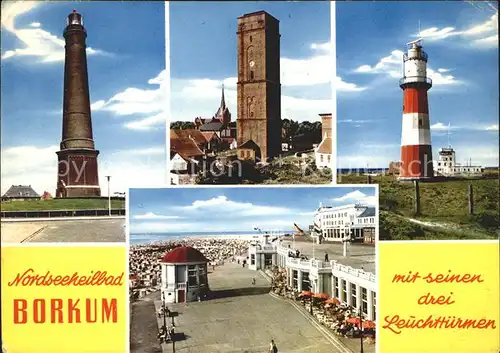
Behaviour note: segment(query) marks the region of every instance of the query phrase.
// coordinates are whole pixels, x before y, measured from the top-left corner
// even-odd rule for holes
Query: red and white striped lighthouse
[[[399,179],[408,179],[413,180],[433,178],[433,168],[429,113],[427,92],[432,86],[432,81],[427,76],[427,55],[423,50],[421,43],[422,39],[408,43],[408,50],[403,57],[403,64],[404,76],[400,81],[400,86],[404,93],[401,146],[401,167]]]

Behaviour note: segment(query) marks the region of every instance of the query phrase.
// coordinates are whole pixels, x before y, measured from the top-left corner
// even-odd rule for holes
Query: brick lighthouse
[[[97,157],[99,153],[95,148],[93,139],[86,54],[86,31],[83,25],[82,16],[74,9],[68,16],[67,25],[64,31],[65,44],[65,57],[64,82],[62,140],[60,144],[60,151],[56,152],[58,156],[58,172],[56,197],[95,197],[101,195],[98,177],[98,168]]]
[[[424,51],[421,43],[423,39],[421,39],[408,43],[408,50],[403,57],[404,76],[400,81],[400,86],[404,93],[401,146],[401,167],[399,179],[410,180],[428,179],[433,177],[432,151],[431,142],[429,113],[427,92],[432,86],[432,81],[427,76],[427,55]]]

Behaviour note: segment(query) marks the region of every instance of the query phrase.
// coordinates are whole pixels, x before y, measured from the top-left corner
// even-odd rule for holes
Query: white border
[[[413,244],[432,243],[432,244],[455,243],[475,244],[482,243],[495,243],[499,244],[499,240],[491,239],[467,239],[461,240],[458,239],[454,240],[385,240],[381,242],[384,244],[388,243],[391,244]]]
[[[164,83],[165,95],[166,99],[164,103],[165,123],[165,178],[164,180],[166,185],[170,185],[170,132],[171,110],[171,81],[170,58],[170,28],[169,1],[164,1],[165,11],[164,17],[165,25],[165,76]]]
[[[125,192],[125,232],[126,256],[126,268],[125,270],[127,283],[126,300],[127,309],[126,326],[126,338],[125,343],[126,345],[125,352],[130,353],[130,334],[131,328],[130,291],[129,285],[130,273],[130,256],[129,222],[129,212],[130,208],[129,203],[129,187]]]
[[[331,154],[332,156],[330,165],[332,176],[331,184],[337,185],[337,106],[336,83],[337,72],[336,51],[336,11],[335,0],[330,0],[330,33],[331,69],[332,73],[331,82],[331,129],[332,147]],[[170,28],[169,1],[165,1],[165,72],[166,100],[165,104],[166,124],[165,142],[166,150],[166,166],[165,185],[171,185],[170,172],[170,123],[172,119],[171,110],[171,96],[170,43]],[[277,184],[285,186],[296,184]],[[308,186],[311,184],[299,184]],[[194,186],[199,184],[190,184]],[[319,184],[322,185],[330,185],[328,184]]]
[[[131,312],[130,312],[129,289],[129,244],[121,242],[117,243],[105,242],[101,243],[93,242],[86,243],[78,242],[75,243],[71,242],[63,243],[59,242],[55,243],[43,243],[29,242],[27,243],[2,243],[0,248],[34,248],[38,247],[45,248],[82,248],[86,247],[91,248],[122,248],[125,250],[126,262],[126,267],[124,271],[125,311],[124,313],[125,317],[125,327],[126,331],[125,336],[125,348],[124,352],[130,352],[130,318]]]
[[[257,189],[262,188],[333,188],[331,189],[340,188],[376,188],[376,194],[378,197],[378,192],[379,184],[366,184],[362,183],[358,184],[345,184],[341,183],[336,185],[328,184],[193,184],[169,185],[157,186],[153,185],[149,186],[140,185],[134,186],[129,186],[126,193],[127,197],[130,195],[130,189],[170,189],[199,188],[253,188]],[[126,214],[128,217],[128,209],[126,209]]]
[[[332,0],[330,3],[331,8],[330,10],[331,28],[330,43],[331,53],[332,69],[331,87],[332,93],[331,109],[332,119],[331,123],[332,149],[332,157],[330,166],[332,175],[332,184],[336,186],[338,177],[337,162],[337,98],[336,85],[337,79],[336,40],[336,2]]]
[[[126,235],[128,252],[127,257],[127,282],[129,277],[129,263],[128,265],[130,249],[130,232],[129,232],[131,212],[130,211],[130,190],[135,189],[212,189],[216,188],[220,189],[235,188],[239,188],[243,189],[250,188],[258,189],[263,188],[329,188],[333,189],[350,188],[355,188],[359,189],[368,188],[375,188],[375,196],[377,200],[376,211],[375,244],[375,274],[377,282],[377,291],[376,322],[378,322],[379,314],[378,306],[380,289],[379,286],[378,269],[379,265],[378,256],[379,228],[380,223],[379,218],[380,199],[379,198],[379,184],[336,184],[338,185],[333,184],[314,184],[310,185],[300,184],[256,184],[234,185],[195,185],[191,184],[179,185],[166,185],[162,187],[153,186],[141,187],[129,187],[126,191]],[[130,322],[128,324],[129,329],[127,335],[127,342],[129,345],[126,352],[130,352]],[[378,338],[376,341],[376,352],[378,352]],[[128,282],[127,284],[127,296],[128,294]],[[129,316],[128,320],[130,320],[130,311]],[[130,307],[129,303],[127,311]]]
[[[23,248],[24,247],[85,247],[124,247],[128,248],[128,243],[122,242],[77,242],[36,242],[16,243],[12,243],[2,242],[1,245],[2,248],[13,247]]]

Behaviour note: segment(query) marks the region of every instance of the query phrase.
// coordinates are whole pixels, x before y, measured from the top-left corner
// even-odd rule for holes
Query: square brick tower
[[[238,26],[237,37],[238,42],[237,127],[238,159],[247,159],[250,154],[248,149],[256,150],[254,156],[257,161],[265,162],[281,154],[281,96],[280,73],[280,44],[279,21],[264,11],[254,12],[238,18]]]

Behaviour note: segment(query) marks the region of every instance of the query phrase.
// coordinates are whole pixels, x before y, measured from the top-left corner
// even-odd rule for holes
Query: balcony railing
[[[295,267],[300,267],[304,269],[309,269],[326,270],[330,271],[334,270],[346,273],[352,275],[361,279],[367,280],[371,282],[376,282],[376,276],[370,272],[366,272],[363,270],[354,268],[350,266],[341,264],[334,260],[328,261],[328,262],[316,259],[305,260],[291,257],[287,256],[286,261],[286,266]],[[286,255],[290,249],[284,248],[286,247],[279,246],[278,251],[286,249]]]
[[[428,78],[429,77],[413,76],[407,76],[409,77],[404,77],[398,81],[400,86],[410,83],[420,83],[432,86],[432,79]]]
[[[335,262],[337,261],[332,261],[332,269],[337,271],[344,272],[349,274],[372,282],[376,282],[376,276],[371,273],[367,272],[364,271],[360,269],[356,269],[350,266],[348,266]]]

